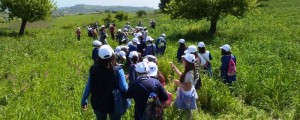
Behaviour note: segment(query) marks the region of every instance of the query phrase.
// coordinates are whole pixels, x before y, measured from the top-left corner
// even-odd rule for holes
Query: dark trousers
[[[80,35],[77,35],[77,40],[80,41]]]
[[[96,115],[96,120],[107,120],[107,115],[109,115],[110,120],[121,120],[121,116],[116,115],[112,113],[111,114],[99,112],[99,111],[94,110],[94,114]]]

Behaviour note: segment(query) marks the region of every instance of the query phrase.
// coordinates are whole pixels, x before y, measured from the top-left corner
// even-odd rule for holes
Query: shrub
[[[140,10],[136,12],[137,16],[140,17],[146,16],[147,14],[145,10]]]
[[[128,20],[128,14],[127,13],[122,11],[118,11],[115,16],[115,18],[119,21]]]

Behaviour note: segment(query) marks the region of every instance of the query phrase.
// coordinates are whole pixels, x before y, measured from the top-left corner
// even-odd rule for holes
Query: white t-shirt
[[[210,62],[209,56],[210,54],[209,50],[208,52],[207,50],[204,54],[198,53],[199,58],[200,56],[201,61],[201,65],[204,65],[208,62]],[[204,57],[205,57],[205,58],[204,59]],[[207,62],[207,60],[208,60],[208,61]]]

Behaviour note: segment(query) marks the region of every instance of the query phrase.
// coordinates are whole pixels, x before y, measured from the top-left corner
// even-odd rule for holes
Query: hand
[[[87,110],[87,105],[83,105],[82,108],[83,110]]]
[[[173,71],[174,69],[175,71],[176,66],[171,62],[170,64]]]
[[[181,84],[179,80],[174,80],[175,85],[180,86]]]

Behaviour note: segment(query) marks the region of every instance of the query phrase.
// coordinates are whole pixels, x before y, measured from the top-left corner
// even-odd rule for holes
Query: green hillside
[[[300,0],[269,0],[261,3],[260,7],[246,14],[244,18],[240,19],[229,16],[219,21],[217,34],[212,38],[205,37],[205,33],[209,28],[209,22],[205,21],[172,20],[166,15],[153,13],[142,19],[148,27],[149,19],[155,19],[157,24],[155,29],[149,29],[149,35],[156,38],[162,33],[167,34],[167,53],[163,56],[159,56],[159,68],[167,79],[167,90],[173,93],[173,97],[175,97],[174,85],[171,79],[175,75],[171,71],[169,62],[176,62],[177,41],[181,38],[187,39],[187,45],[196,44],[201,41],[205,42],[208,50],[211,51],[213,57],[212,66],[214,70],[214,77],[210,78],[202,74],[203,87],[198,92],[199,98],[197,102],[199,109],[194,112],[194,120],[217,119],[260,119],[292,119],[296,120],[300,119],[300,68],[300,20]],[[26,30],[26,35],[21,37],[14,37],[13,31],[18,32],[18,27],[10,27],[18,22],[8,23],[0,23],[0,114],[0,120],[21,119],[57,119],[68,120],[95,119],[94,115],[90,104],[87,111],[82,110],[80,104],[82,95],[89,73],[89,68],[93,63],[91,57],[93,39],[87,37],[86,24],[96,22],[103,23],[102,20],[106,15],[91,14],[93,15],[84,15],[60,17],[46,22],[33,23]],[[237,58],[237,81],[234,85],[234,93],[230,94],[228,88],[218,79],[218,73],[215,69],[219,69],[221,56],[219,47],[226,43],[231,44],[233,53]],[[166,109],[165,116],[166,120],[182,120],[182,112],[171,107]],[[82,27],[83,35],[81,42],[76,40],[75,33],[77,26]],[[133,114],[133,105],[123,118],[126,120],[132,120]],[[131,14],[129,21],[134,27],[141,18],[135,18],[135,14]],[[109,38],[108,41],[112,47],[116,47],[117,43]],[[117,28],[122,27],[127,21],[117,22]],[[72,29],[62,29],[68,26]],[[179,79],[178,75],[173,78]]]

